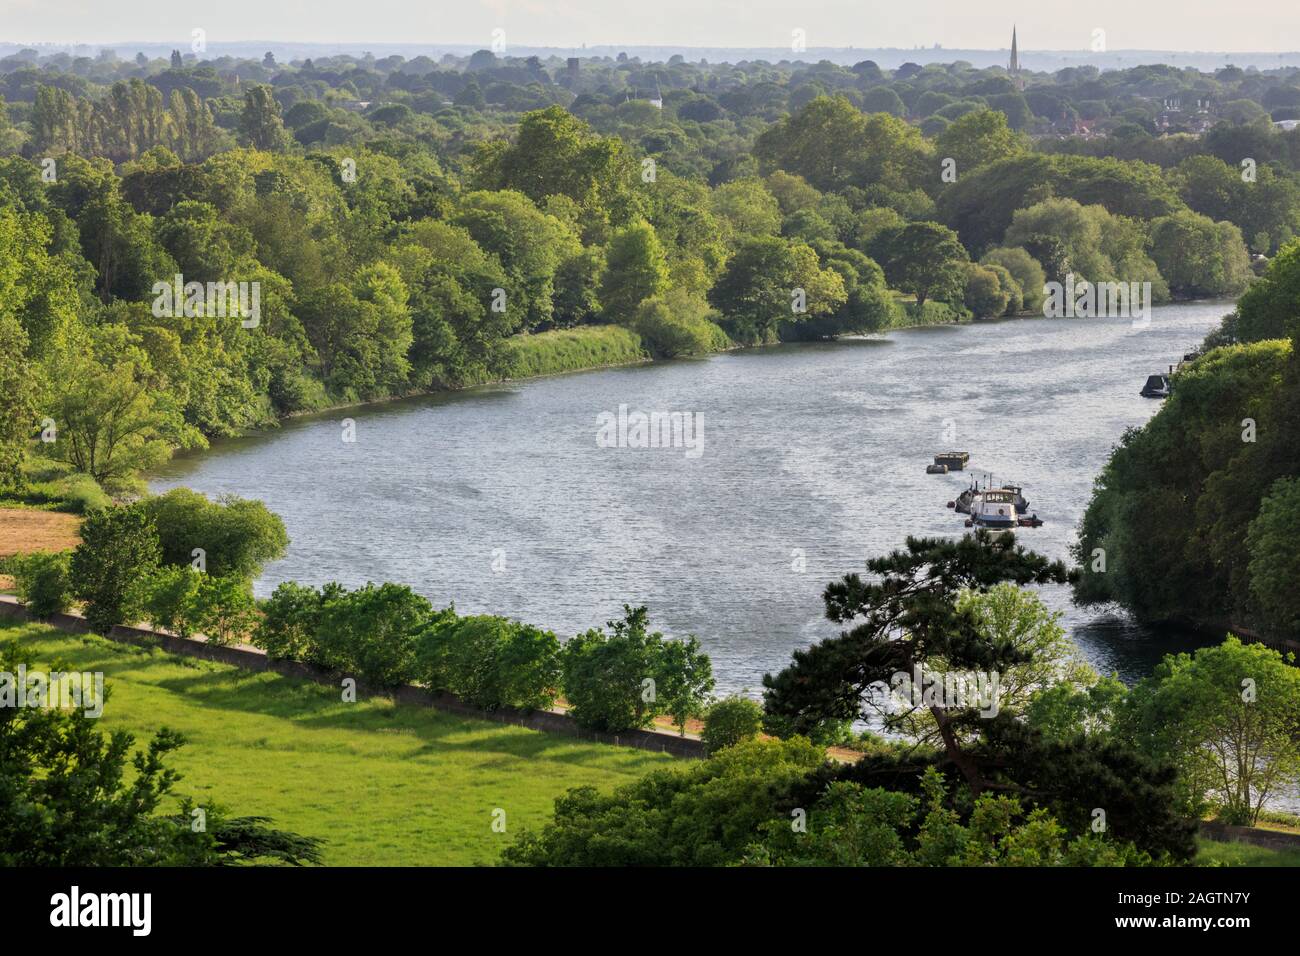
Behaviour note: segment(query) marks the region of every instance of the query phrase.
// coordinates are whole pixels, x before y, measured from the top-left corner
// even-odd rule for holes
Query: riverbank
[[[504,343],[510,354],[511,373],[502,377],[485,376],[453,386],[409,392],[361,401],[325,405],[291,413],[281,420],[289,420],[351,409],[372,407],[423,396],[540,379],[579,372],[653,364],[677,359],[655,358],[643,345],[638,333],[620,325],[598,324],[513,336]],[[970,321],[942,303],[926,302],[918,312],[912,297],[899,296],[896,300],[898,321],[877,331],[840,337],[846,339],[885,335],[891,332],[942,325],[955,325]],[[723,353],[808,344],[802,339],[757,345],[732,344],[729,348],[690,357],[700,358]],[[1030,318],[1032,313],[1009,318]]]

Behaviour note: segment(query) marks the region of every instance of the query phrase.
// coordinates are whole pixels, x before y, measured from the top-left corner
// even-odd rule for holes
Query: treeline
[[[1300,358],[1295,345],[1300,329],[1300,239],[1287,245],[1206,342],[1200,356],[1173,376],[1173,394],[1148,424],[1125,434],[1100,476],[1081,524],[1077,555],[1082,571],[1075,598],[1085,602],[1118,602],[1142,619],[1222,626],[1232,623],[1273,636],[1295,638],[1300,632],[1300,421]]]
[[[1239,127],[1261,151],[1254,181],[1216,155],[1198,155],[1169,168],[1109,157],[1045,155],[1002,97],[1007,77],[930,69],[888,79],[863,67],[781,106],[770,119],[734,119],[651,104],[659,136],[605,123],[595,105],[607,88],[520,115],[475,104],[443,107],[429,117],[396,100],[357,111],[348,96],[382,94],[382,86],[499,81],[560,85],[542,65],[485,58],[426,70],[397,63],[243,64],[99,64],[88,76],[114,75],[107,90],[50,69],[15,69],[11,123],[24,155],[0,158],[0,268],[4,395],[0,410],[0,493],[29,504],[94,499],[96,484],[115,497],[139,490],[138,477],[171,453],[307,410],[610,362],[706,353],[733,346],[873,332],[903,324],[1041,311],[1046,281],[1150,282],[1154,299],[1237,294],[1252,276],[1248,252],[1273,253],[1300,224],[1288,134]],[[988,86],[984,102],[932,130],[864,98],[900,84]],[[724,82],[719,67],[692,97],[722,99],[763,72],[749,65]],[[601,64],[637,84],[641,64]],[[324,123],[329,136],[302,135]]]

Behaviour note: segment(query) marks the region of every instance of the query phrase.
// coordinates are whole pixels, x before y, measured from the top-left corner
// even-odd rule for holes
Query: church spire
[[[1009,71],[1014,74],[1019,72],[1018,52],[1016,30],[1015,25],[1013,25],[1013,33],[1010,56]]]

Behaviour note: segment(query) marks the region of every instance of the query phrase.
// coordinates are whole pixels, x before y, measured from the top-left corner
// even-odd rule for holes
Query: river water
[[[1143,328],[1126,319],[1019,319],[896,331],[879,337],[735,352],[702,359],[593,371],[348,410],[289,422],[277,430],[218,443],[210,451],[173,460],[154,482],[155,491],[182,484],[206,493],[259,498],[283,517],[292,541],[286,558],[269,566],[255,589],[264,597],[281,581],[406,582],[440,606],[453,602],[461,613],[499,613],[552,629],[563,638],[618,616],[622,603],[649,604],[653,626],[673,636],[695,633],[713,660],[720,691],[758,690],[762,673],[783,668],[792,651],[836,631],[823,617],[824,584],[903,544],[905,536],[963,534],[962,520],[944,506],[979,472],[1019,483],[1044,526],[1020,531],[1021,542],[1052,557],[1066,558],[1095,476],[1125,429],[1145,423],[1160,404],[1137,395],[1143,382],[1198,344],[1231,305],[1197,303],[1157,307]],[[1164,652],[1205,644],[1213,636],[1150,632],[1115,612],[1074,608],[1064,587],[1043,591],[1089,662],[1130,682],[1146,674]],[[702,442],[693,448],[603,447],[598,435],[601,413],[617,415],[621,405],[630,412],[691,412],[702,425]],[[923,471],[935,453],[950,447],[971,452],[967,473],[932,477]]]

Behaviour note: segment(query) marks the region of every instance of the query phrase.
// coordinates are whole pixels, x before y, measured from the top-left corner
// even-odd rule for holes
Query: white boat
[[[1016,508],[1017,493],[1009,489],[986,489],[975,494],[971,502],[971,526],[1003,530],[1015,529],[1018,525],[1018,518]]]

